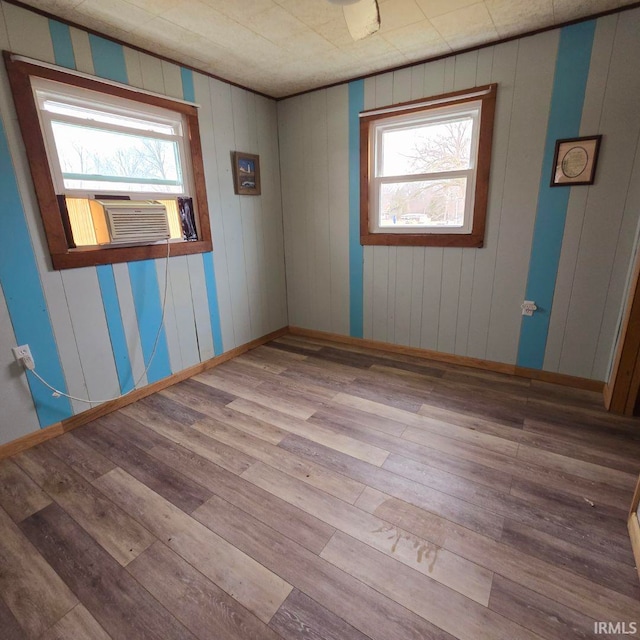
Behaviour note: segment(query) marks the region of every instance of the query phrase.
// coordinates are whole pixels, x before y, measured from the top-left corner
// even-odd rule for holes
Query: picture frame
[[[592,185],[594,181],[602,135],[597,135],[556,140],[551,181],[551,187],[561,186]]]
[[[237,195],[261,195],[260,170],[259,155],[235,151],[232,154],[233,179],[234,181],[234,190]]]

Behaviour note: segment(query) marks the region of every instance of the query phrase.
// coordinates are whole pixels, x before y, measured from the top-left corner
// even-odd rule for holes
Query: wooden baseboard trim
[[[289,334],[370,348],[397,354],[408,355],[435,361],[443,362],[517,376],[561,385],[594,392],[603,393],[604,382],[585,378],[521,367],[493,361],[451,354],[379,341],[348,336],[293,326],[289,326]]]
[[[7,443],[0,445],[0,460],[6,458],[56,437],[159,391],[200,373],[217,366],[263,344],[278,338],[288,333],[288,327],[284,327],[266,335],[239,346],[213,358],[183,370],[173,375],[146,386],[118,399],[107,402],[70,417],[62,421]]]

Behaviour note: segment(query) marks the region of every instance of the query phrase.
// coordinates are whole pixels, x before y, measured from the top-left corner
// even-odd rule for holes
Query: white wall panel
[[[207,295],[207,291],[205,277],[202,255],[198,254],[186,256],[188,265],[191,300],[190,307],[196,329],[200,360],[204,361],[214,356],[214,346],[211,325],[211,321]]]
[[[302,242],[296,242],[295,238],[302,238],[299,232],[302,227],[301,216],[305,206],[303,199],[303,175],[298,164],[301,152],[299,138],[302,132],[301,97],[278,103],[278,132],[281,160],[280,166],[282,184],[287,184],[287,189],[282,189],[283,227],[287,290],[287,299],[289,323],[295,326],[303,326],[302,306],[304,302],[304,277],[301,272],[302,266],[299,256]]]
[[[262,299],[260,293],[260,285],[257,270],[256,216],[256,198],[247,196],[238,196],[242,235],[244,251],[245,275],[250,324],[250,336],[259,331],[262,312]],[[250,106],[251,102],[247,92],[236,87],[231,87],[231,102],[232,108],[235,149],[242,152],[257,153],[257,143],[255,139]]]
[[[348,138],[349,129],[348,116],[348,85],[341,85],[327,90],[327,104],[328,186],[330,270],[331,310],[331,332],[348,335],[350,323],[349,256],[349,161]]]
[[[487,359],[515,364],[521,323],[520,305],[524,299],[537,201],[549,108],[559,36],[559,31],[552,31],[519,41],[505,180],[505,189],[503,194],[488,340]]]
[[[77,70],[90,74],[94,74],[94,68],[88,33],[72,26],[70,29],[70,34]]]
[[[236,149],[231,94],[231,87],[219,81],[211,80],[212,111],[214,115],[214,134],[220,184],[221,207],[227,258],[227,269],[231,298],[231,309],[234,332],[234,346],[249,341],[251,334],[244,243],[239,198],[234,195],[231,171],[231,151]]]
[[[260,249],[260,262],[263,266],[260,270],[260,285],[263,298],[263,311],[262,326],[265,334],[286,324],[286,313],[282,226],[279,167],[277,148],[277,139],[272,133],[277,130],[277,117],[275,105],[269,100],[256,96],[254,111],[257,128],[257,149],[260,157],[261,173],[263,183],[259,214],[257,221],[257,239]]]
[[[164,85],[164,93],[169,96],[180,99],[184,98],[180,68],[178,65],[162,60],[161,62]]]
[[[52,39],[50,35],[48,19],[40,15],[28,11],[20,7],[3,2],[3,10],[6,27],[9,36],[10,52],[23,55],[47,62],[55,62]]]
[[[167,270],[166,259],[160,260],[154,260],[158,287],[160,306],[164,305],[164,312],[163,323],[165,331],[170,367],[172,372],[179,371],[183,368],[182,362],[176,313],[173,297],[174,288],[172,284],[171,269],[171,264]],[[165,277],[168,273],[168,282],[165,281]],[[165,294],[165,285],[166,287],[166,297]]]
[[[39,425],[37,415],[32,402],[27,380],[22,365],[14,360],[11,348],[17,345],[2,289],[0,286],[0,407],[2,407],[2,418],[0,422],[0,444],[10,441],[38,429]]]
[[[144,361],[133,296],[127,263],[121,263],[113,265],[114,278],[122,319],[132,375],[132,384],[140,380],[137,386],[143,386],[147,384],[147,377],[145,373],[146,365]]]
[[[120,388],[103,304],[95,266],[86,268],[68,269],[63,272],[63,281],[64,291],[70,315],[77,347],[88,393],[87,399],[110,399],[119,395]],[[64,349],[67,345],[59,345],[59,349]]]
[[[196,101],[199,105],[199,118],[205,179],[207,191],[213,247],[213,258],[215,266],[222,339],[226,348],[231,348],[236,345],[234,333],[229,278],[227,260],[227,250],[224,231],[223,216],[220,194],[220,179],[214,132],[214,117],[212,112],[210,79],[200,74],[195,73],[193,77]],[[196,332],[206,334],[206,324]],[[194,318],[198,319],[200,315],[196,315],[194,302]],[[192,300],[196,297],[191,290]]]
[[[495,121],[501,123],[494,131],[491,170],[484,247],[476,252],[473,287],[471,295],[471,311],[467,349],[468,356],[482,359],[486,357],[491,313],[501,216],[502,216],[510,132],[515,82],[516,67],[519,45],[516,40],[485,51],[493,53],[490,80],[498,84]]]

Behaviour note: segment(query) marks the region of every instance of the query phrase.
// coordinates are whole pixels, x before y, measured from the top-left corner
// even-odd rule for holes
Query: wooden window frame
[[[497,87],[496,83],[449,93],[362,112],[360,116],[360,239],[362,245],[462,247],[483,247],[485,233],[492,145]],[[370,187],[369,171],[374,150],[370,140],[370,129],[373,122],[398,115],[416,113],[446,106],[462,105],[474,101],[481,101],[482,105],[481,110],[473,220],[471,233],[434,233],[426,229],[416,233],[371,232],[369,199]],[[380,110],[389,110],[381,115]]]
[[[184,116],[186,125],[185,138],[189,142],[194,188],[193,199],[198,220],[200,239],[196,241],[169,242],[170,256],[187,255],[212,251],[212,242],[197,110],[195,106],[160,96],[136,91],[117,84],[109,83],[19,59],[14,59],[11,52],[3,51],[4,58],[32,178],[53,266],[55,270],[117,263],[167,257],[167,244],[144,245],[125,247],[92,247],[70,248],[51,173],[35,100],[31,85],[31,77],[43,78],[117,97],[174,111]]]

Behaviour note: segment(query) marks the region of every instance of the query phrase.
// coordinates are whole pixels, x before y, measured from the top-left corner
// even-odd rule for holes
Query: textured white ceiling
[[[382,26],[378,33],[358,42],[351,40],[341,7],[323,0],[26,0],[28,4],[92,29],[275,97],[279,97],[492,41],[630,4],[630,0],[379,0]]]

